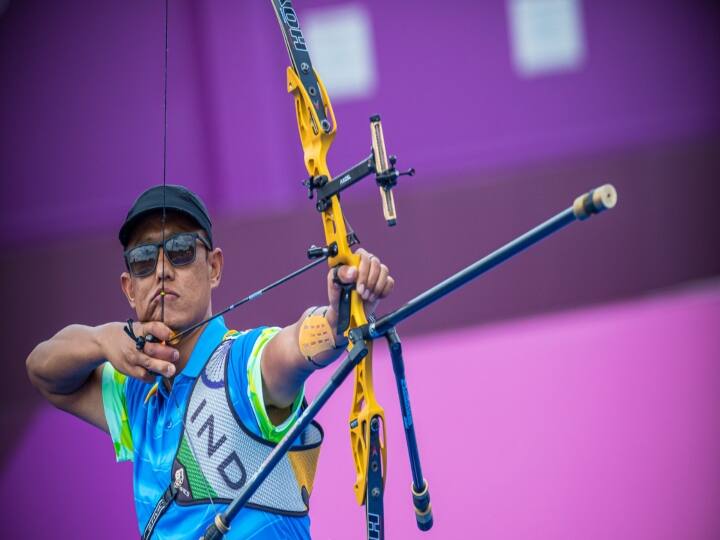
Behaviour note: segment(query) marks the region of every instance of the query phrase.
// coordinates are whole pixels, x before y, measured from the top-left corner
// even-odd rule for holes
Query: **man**
[[[199,538],[216,514],[222,511],[273,446],[289,430],[302,407],[304,382],[311,374],[338,359],[346,346],[335,339],[340,288],[332,271],[327,274],[328,305],[306,309],[297,322],[284,328],[263,327],[243,332],[228,331],[221,317],[213,320],[176,343],[172,335],[208,318],[212,314],[211,291],[220,285],[224,262],[222,250],[213,244],[211,220],[203,202],[184,187],[169,185],[150,188],[133,204],[119,233],[127,268],[121,275],[121,287],[138,320],[128,330],[119,321],[95,327],[71,325],[35,348],[26,361],[31,381],[51,403],[110,433],[118,460],[133,460],[135,503],[140,530],[145,538]],[[233,522],[228,538],[280,539],[309,538],[308,500],[322,433],[315,423],[303,433],[293,448]],[[385,265],[361,248],[359,268],[340,266],[336,277],[344,283],[354,283],[368,314],[392,291],[394,282]],[[136,343],[129,335],[158,338]]]

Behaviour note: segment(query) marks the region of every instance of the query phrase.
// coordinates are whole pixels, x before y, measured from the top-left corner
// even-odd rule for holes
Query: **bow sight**
[[[327,211],[331,205],[331,198],[373,173],[376,177],[376,182],[379,187],[383,206],[384,217],[390,227],[396,225],[397,219],[392,189],[396,186],[399,176],[415,176],[415,169],[411,168],[401,173],[395,167],[398,158],[393,155],[387,156],[380,116],[376,114],[370,118],[370,124],[372,140],[372,152],[368,157],[342,173],[331,180],[326,175],[312,176],[302,182],[307,189],[308,198],[312,199],[317,194],[316,209],[320,212]],[[350,246],[358,242],[353,236]]]

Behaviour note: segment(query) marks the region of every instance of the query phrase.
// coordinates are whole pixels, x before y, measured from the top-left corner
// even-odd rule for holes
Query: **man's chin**
[[[184,328],[184,324],[173,317],[168,316],[165,312],[164,320],[161,318],[156,319],[162,323],[169,328],[174,332],[178,332]]]

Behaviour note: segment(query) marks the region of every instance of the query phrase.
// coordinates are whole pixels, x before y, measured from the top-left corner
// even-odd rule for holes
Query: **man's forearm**
[[[26,360],[26,365],[31,382],[45,395],[54,394],[69,394],[74,392],[82,386],[94,370],[105,360],[99,339],[99,333],[102,327],[94,327],[79,325],[72,325],[65,328],[48,340],[37,345]]]
[[[271,341],[264,352],[262,367],[265,401],[267,405],[271,405],[281,408],[287,407],[292,404],[307,378],[321,366],[329,365],[344,352],[342,347],[321,352],[312,357],[312,362],[301,352],[299,344],[299,335],[302,323],[311,312],[324,313],[330,325],[335,326],[337,317],[331,307],[325,313],[325,308],[311,308],[306,311],[297,322],[282,329]]]

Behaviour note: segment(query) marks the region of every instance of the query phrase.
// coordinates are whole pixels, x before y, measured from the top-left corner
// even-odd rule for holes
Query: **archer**
[[[282,328],[265,326],[242,332],[228,330],[221,316],[201,324],[212,315],[212,291],[220,285],[224,262],[222,250],[213,243],[211,220],[204,204],[195,194],[180,186],[162,185],[147,190],[134,202],[119,233],[127,269],[121,273],[121,287],[139,322],[113,322],[95,327],[72,324],[35,347],[26,362],[30,379],[49,402],[110,434],[118,461],[133,460],[136,515],[143,538],[198,538],[244,484],[273,446],[292,426],[303,406],[305,380],[315,371],[331,364],[342,354],[347,343],[336,331],[341,284],[354,284],[367,314],[373,313],[381,299],[389,296],[395,283],[384,263],[361,248],[355,252],[361,258],[358,267],[344,265],[330,270],[327,277],[328,305],[307,308],[294,324]],[[313,423],[298,437],[292,449],[234,521],[228,538],[309,538],[308,503],[323,431]],[[199,324],[197,329],[177,338],[182,331]]]

